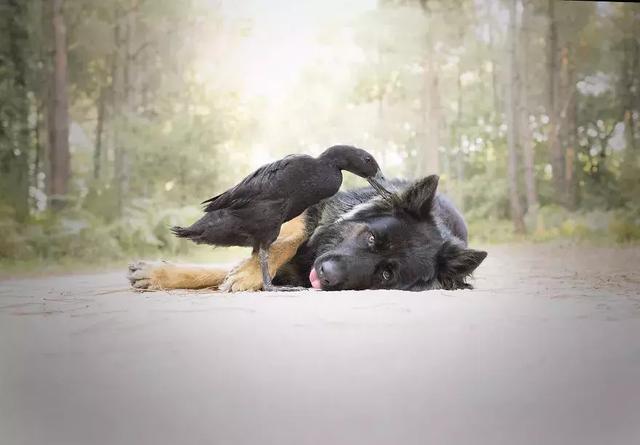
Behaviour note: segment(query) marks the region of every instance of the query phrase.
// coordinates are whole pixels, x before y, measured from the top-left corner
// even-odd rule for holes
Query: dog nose
[[[318,271],[318,275],[323,286],[334,286],[340,283],[341,279],[340,267],[337,261],[333,260],[326,260],[321,263]]]

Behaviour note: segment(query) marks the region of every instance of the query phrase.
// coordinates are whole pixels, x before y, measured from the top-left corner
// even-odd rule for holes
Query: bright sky
[[[239,20],[247,20],[249,24],[249,35],[243,40],[236,62],[242,65],[237,72],[242,78],[245,93],[263,96],[270,100],[277,100],[282,98],[299,77],[305,67],[312,61],[322,55],[322,47],[320,41],[328,23],[340,23],[347,27],[349,21],[367,11],[375,8],[377,0],[307,0],[303,1],[267,0],[221,0],[220,4],[224,18]]]

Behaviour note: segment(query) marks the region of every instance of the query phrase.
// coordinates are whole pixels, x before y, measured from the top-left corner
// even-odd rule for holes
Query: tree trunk
[[[489,24],[489,46],[490,54],[492,91],[494,111],[495,116],[499,116],[501,107],[500,98],[500,92],[498,86],[499,85],[497,69],[498,64],[495,59],[495,53],[497,52],[495,46],[493,8],[493,2],[488,2],[487,5],[488,11],[488,15],[486,19]]]
[[[33,172],[33,187],[42,192],[46,198],[48,191],[49,164],[48,160],[49,154],[49,104],[51,100],[52,61],[53,57],[51,15],[52,15],[50,2],[40,2],[38,6],[40,17],[41,39],[37,54],[37,73],[35,77],[37,84],[34,89],[36,121],[35,130],[35,156]],[[36,202],[39,211],[47,206],[47,202]]]
[[[635,107],[636,113],[640,113],[640,43],[637,38],[632,40],[633,50],[633,61],[631,69],[631,78],[633,79],[632,88],[634,89],[635,101],[632,101],[631,107]],[[629,117],[630,127],[632,131],[631,140],[631,148],[635,151],[638,147],[637,142],[638,134],[640,133],[640,129],[638,129],[638,119],[634,117],[633,112]],[[637,23],[640,27],[640,18],[636,14],[634,23]]]
[[[129,136],[130,123],[128,117],[132,116],[134,109],[132,75],[133,71],[132,58],[133,37],[137,13],[137,3],[132,0],[130,9],[124,15],[124,30],[119,24],[115,26],[116,61],[113,67],[114,71],[113,85],[114,103],[114,116],[119,116],[114,133],[114,143],[115,149],[114,158],[114,170],[113,179],[116,192],[116,206],[118,215],[122,215],[129,192],[130,178],[130,155],[127,143]],[[117,19],[118,24],[122,19]]]
[[[620,84],[619,88],[622,93],[622,117],[624,125],[624,135],[625,145],[620,174],[620,187],[623,197],[631,201],[637,199],[638,183],[638,167],[640,167],[640,154],[636,136],[637,130],[637,121],[634,117],[634,112],[640,112],[640,48],[637,40],[631,36],[625,36],[623,44],[623,58],[621,62]],[[627,18],[628,21],[634,18]]]
[[[94,153],[93,160],[93,174],[94,180],[99,180],[101,176],[102,153],[103,141],[104,123],[106,111],[106,103],[107,87],[102,85],[96,105],[97,111],[97,118]]]
[[[563,58],[564,73],[563,76],[563,97],[567,102],[567,111],[562,113],[561,118],[563,122],[564,135],[563,139],[564,143],[565,168],[564,181],[564,204],[570,209],[574,210],[577,206],[577,177],[576,173],[577,143],[577,117],[575,61],[574,47],[568,43],[564,52],[566,59]]]
[[[16,0],[11,0],[8,4],[12,16],[8,23],[7,35],[9,40],[9,58],[8,71],[10,75],[9,82],[10,100],[2,106],[7,108],[1,113],[7,118],[7,124],[0,126],[0,142],[5,146],[0,152],[0,189],[4,195],[3,198],[13,207],[17,221],[24,221],[28,216],[29,205],[28,201],[29,179],[28,157],[30,149],[29,106],[26,81],[27,69],[25,51],[28,45],[26,5]]]
[[[529,83],[528,75],[529,65],[528,29],[532,13],[531,8],[531,2],[527,0],[522,0],[523,8],[522,24],[520,34],[520,52],[521,56],[520,73],[520,122],[519,128],[520,132],[519,140],[523,150],[525,193],[528,213],[535,222],[538,205],[538,199],[534,168],[535,166],[535,158],[533,136],[530,129],[529,120],[529,91],[528,87]]]
[[[421,123],[418,152],[418,158],[415,167],[415,177],[422,177],[427,175],[440,173],[440,158],[439,154],[441,121],[442,117],[439,92],[439,79],[433,46],[431,33],[428,29],[425,41],[426,49],[423,58],[423,68],[424,74],[422,86],[421,105]],[[421,5],[424,16],[429,24],[431,20],[431,12],[426,1],[421,1]]]
[[[117,7],[114,19],[115,24],[113,31],[113,42],[114,49],[110,56],[110,80],[108,94],[105,98],[107,102],[105,113],[109,115],[109,120],[104,122],[103,125],[107,124],[103,129],[103,137],[101,151],[103,150],[100,170],[105,182],[111,180],[113,189],[117,192],[118,189],[117,164],[120,158],[119,152],[119,144],[121,137],[120,122],[122,110],[121,104],[123,100],[122,85],[123,84],[121,67],[122,63],[121,58],[121,29],[120,24],[121,16]],[[117,199],[117,194],[111,196]],[[119,215],[113,214],[114,217]],[[111,203],[115,206],[116,203]]]
[[[562,148],[562,140],[558,137],[554,137],[558,130],[561,118],[558,101],[556,99],[558,92],[558,79],[559,75],[558,64],[558,36],[555,12],[555,0],[549,0],[548,7],[548,27],[547,47],[548,69],[548,110],[550,121],[548,138],[555,196],[563,203],[565,195],[565,155]]]
[[[425,56],[424,66],[424,79],[421,100],[421,143],[419,161],[416,166],[416,177],[421,177],[426,175],[439,173],[439,153],[438,151],[440,143],[440,106],[438,86],[438,75],[430,53]]]
[[[634,117],[634,96],[640,97],[637,91],[633,91],[640,85],[636,85],[638,73],[636,72],[638,65],[639,52],[638,43],[636,39],[632,37],[625,37],[623,45],[623,57],[621,75],[621,80],[623,95],[623,116],[625,144],[627,150],[636,151],[636,143],[634,134],[636,125]]]
[[[459,60],[458,65],[457,90],[457,112],[455,129],[454,144],[457,145],[458,149],[456,153],[456,187],[457,203],[460,210],[464,210],[464,200],[465,198],[463,188],[465,178],[463,145],[462,130],[463,127],[462,118],[463,107],[462,74],[461,62]]]
[[[51,96],[49,102],[49,158],[50,162],[49,181],[49,197],[52,210],[57,210],[63,207],[65,198],[68,191],[68,185],[70,176],[69,128],[67,78],[67,55],[66,30],[63,13],[63,0],[52,0],[52,22],[54,46],[52,79],[51,86]]]
[[[509,47],[508,51],[509,57],[509,84],[507,90],[507,98],[506,109],[508,130],[507,134],[508,154],[508,176],[510,208],[511,216],[514,226],[515,232],[521,234],[526,232],[523,217],[523,212],[519,197],[518,186],[518,175],[517,138],[518,106],[517,102],[518,86],[519,81],[518,76],[516,53],[517,36],[516,29],[516,12],[517,0],[510,0],[509,5]]]

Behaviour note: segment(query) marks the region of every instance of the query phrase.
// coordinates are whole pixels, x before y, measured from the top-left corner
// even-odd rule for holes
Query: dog
[[[486,252],[467,248],[467,227],[461,214],[445,196],[437,192],[438,176],[432,175],[416,181],[393,180],[387,183],[393,197],[386,199],[380,196],[370,187],[341,192],[307,209],[303,214],[284,224],[269,253],[269,269],[275,285],[312,287],[327,290],[396,289],[414,291],[434,289],[470,289],[469,277],[487,256]],[[131,264],[129,268],[129,280],[135,289],[216,288],[226,291],[260,290],[262,281],[258,259],[255,255],[231,269],[141,261]]]

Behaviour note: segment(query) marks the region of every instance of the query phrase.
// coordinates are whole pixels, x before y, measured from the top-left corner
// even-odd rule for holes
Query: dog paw
[[[231,292],[254,291],[262,290],[263,285],[260,267],[256,258],[249,258],[241,263],[228,273],[223,283],[219,286],[219,290],[226,292]]]
[[[158,290],[161,288],[153,277],[154,271],[168,264],[163,261],[150,261],[140,260],[129,264],[127,277],[132,287],[137,290]]]

